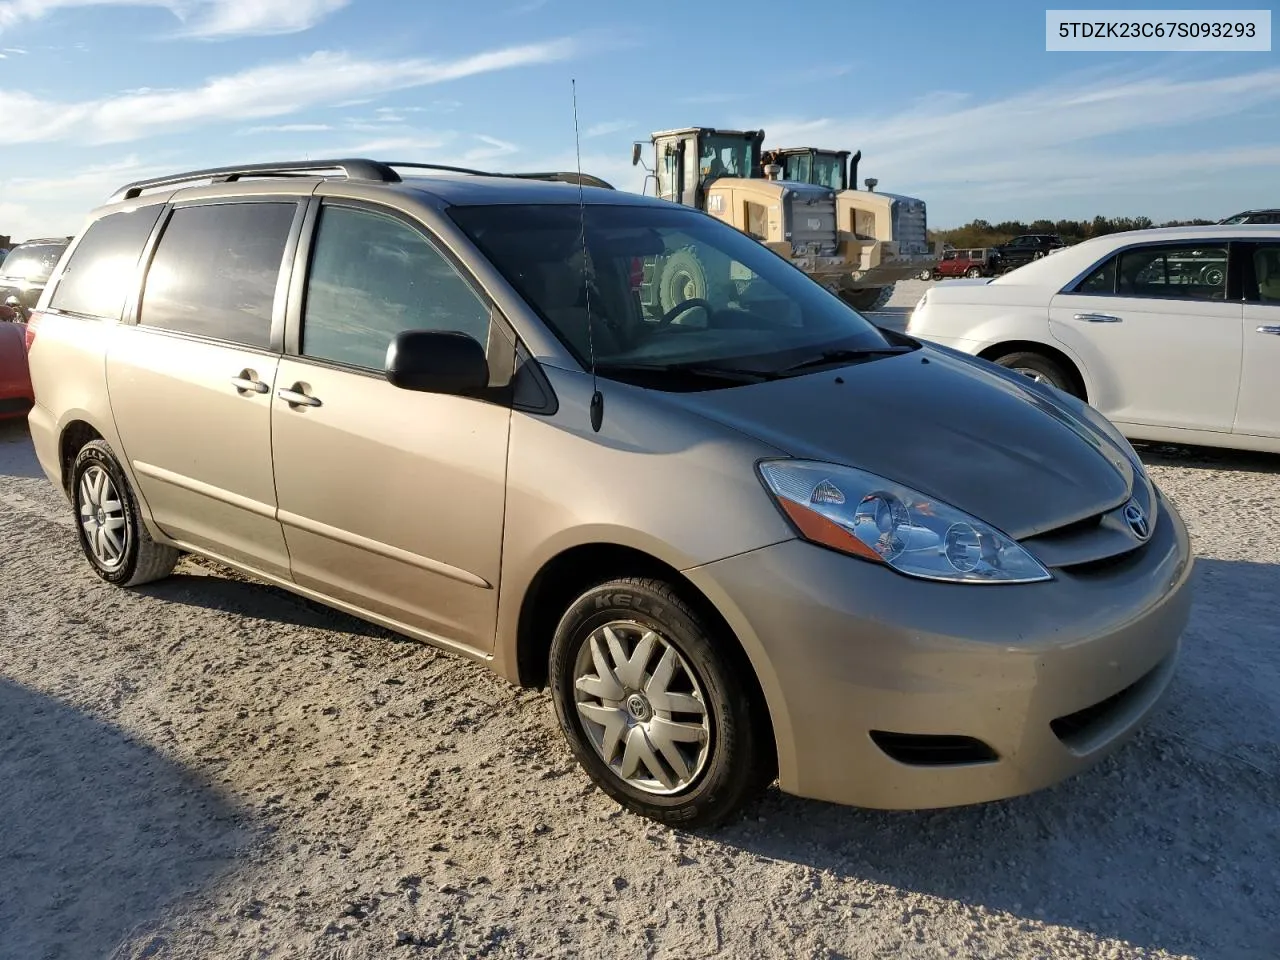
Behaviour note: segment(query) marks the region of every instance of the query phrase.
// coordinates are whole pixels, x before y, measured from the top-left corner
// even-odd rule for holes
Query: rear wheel
[[[1050,357],[1034,351],[1015,351],[996,358],[994,362],[1038,382],[1047,384],[1079,398],[1080,392],[1073,379],[1062,364]]]
[[[858,312],[874,312],[883,308],[892,297],[894,290],[893,284],[884,287],[870,288],[847,289],[841,292],[841,298]]]
[[[584,593],[562,617],[551,646],[549,674],[558,721],[574,755],[597,786],[628,809],[659,822],[686,827],[711,827],[735,815],[776,773],[766,719],[758,715],[740,669],[726,651],[726,644],[668,582],[626,578],[602,584]]]
[[[135,586],[169,576],[181,554],[175,549],[152,540],[140,518],[136,499],[118,462],[107,443],[99,438],[84,445],[76,456],[72,470],[72,496],[80,545],[93,570],[102,579],[118,586]]]

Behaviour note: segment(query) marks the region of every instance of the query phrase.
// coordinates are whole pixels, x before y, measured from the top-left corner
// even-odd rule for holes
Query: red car
[[[974,278],[992,275],[994,257],[991,249],[981,248],[978,249],[945,250],[933,271],[933,279],[957,277],[967,277]]]
[[[6,311],[12,313],[12,309],[0,304],[0,420],[25,416],[33,405],[34,396],[28,368],[26,345],[26,324],[7,320]]]

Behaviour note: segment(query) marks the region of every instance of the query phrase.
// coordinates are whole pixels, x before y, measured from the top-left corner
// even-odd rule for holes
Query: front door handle
[[[266,383],[258,379],[256,372],[249,369],[244,369],[236,376],[231,378],[231,382],[237,390],[243,393],[249,393],[266,394],[270,388]]]
[[[1260,333],[1276,335],[1280,335],[1280,325],[1261,325],[1257,327],[1257,332]]]
[[[1078,313],[1074,315],[1074,320],[1097,323],[1115,323],[1122,322],[1122,318],[1113,315],[1098,313]]]
[[[296,407],[304,406],[309,407],[321,407],[321,400],[304,392],[305,386],[301,383],[295,383],[292,388],[277,390],[277,396],[291,406]]]

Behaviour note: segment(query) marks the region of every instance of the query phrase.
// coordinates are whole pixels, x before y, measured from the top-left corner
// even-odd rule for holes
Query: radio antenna
[[[603,397],[598,388],[595,353],[594,349],[593,320],[590,298],[590,284],[588,274],[588,254],[585,233],[585,204],[581,160],[578,116],[576,100],[576,79],[571,79],[575,140],[575,151],[578,175],[580,232],[582,251],[582,270],[587,318],[588,345],[592,384],[592,396],[590,402],[590,420],[593,431],[600,432],[603,418]]]

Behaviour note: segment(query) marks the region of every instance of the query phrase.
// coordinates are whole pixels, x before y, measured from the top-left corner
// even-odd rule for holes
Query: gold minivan
[[[1084,402],[986,362],[876,327],[759,242],[695,210],[558,175],[494,175],[355,160],[215,169],[126,185],[93,215],[57,266],[26,332],[35,403],[28,419],[43,471],[68,496],[88,565],[104,581],[126,587],[168,575],[182,551],[205,555],[258,578],[479,661],[518,685],[549,686],[562,731],[588,775],[622,805],[663,822],[691,826],[723,822],[774,778],[789,793],[874,808],[922,808],[977,802],[1035,790],[1088,767],[1127,738],[1169,687],[1189,609],[1192,556],[1183,523],[1118,431]],[[683,286],[667,275],[693,262],[703,283]]]

